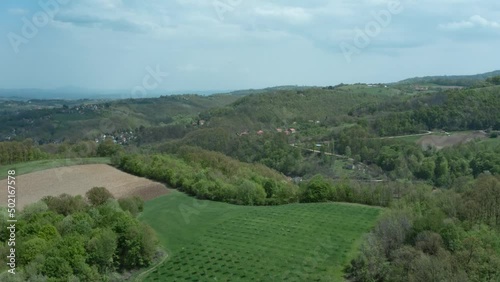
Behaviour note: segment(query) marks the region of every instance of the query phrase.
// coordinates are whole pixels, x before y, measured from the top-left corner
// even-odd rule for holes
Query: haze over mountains
[[[47,89],[0,89],[0,99],[4,98],[16,100],[43,99],[63,99],[67,100],[90,99],[116,99],[139,98],[145,98],[158,97],[162,95],[170,95],[191,93],[195,93],[201,95],[207,95],[224,92],[230,92],[227,90],[181,90],[177,91],[171,90],[162,90],[160,89],[148,91],[145,95],[134,95],[130,89],[104,90],[80,88],[76,87],[61,87],[63,88]]]
[[[277,86],[260,89],[241,89],[233,90],[223,89],[201,90],[179,90],[159,89],[149,90],[145,93],[135,94],[132,90],[128,89],[104,90],[83,88],[70,86],[51,89],[38,89],[34,88],[20,89],[0,89],[0,99],[7,100],[54,99],[72,100],[85,99],[108,99],[149,98],[158,97],[164,95],[189,94],[208,95],[222,93],[240,94],[249,93],[262,90],[285,90],[312,87],[316,86],[307,86],[287,85],[285,86]],[[434,84],[444,86],[471,86],[488,78],[500,75],[500,70],[472,75],[451,75],[435,76],[415,77],[392,83],[411,84]],[[388,82],[378,82],[381,83],[390,83]]]

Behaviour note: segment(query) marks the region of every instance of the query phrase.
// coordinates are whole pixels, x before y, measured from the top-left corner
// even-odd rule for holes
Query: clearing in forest
[[[418,145],[425,149],[429,147],[433,147],[439,150],[443,148],[466,143],[472,141],[476,139],[482,139],[487,138],[487,134],[483,132],[462,132],[460,133],[453,133],[446,135],[428,135],[421,138],[417,141]]]

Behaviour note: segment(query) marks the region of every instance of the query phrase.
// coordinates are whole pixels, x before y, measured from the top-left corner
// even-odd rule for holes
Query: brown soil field
[[[434,147],[439,150],[439,149],[469,142],[479,138],[486,138],[487,134],[483,132],[474,132],[472,133],[458,133],[448,136],[428,135],[421,138],[416,142],[423,148],[428,148],[429,146]]]
[[[134,196],[138,196],[145,200],[149,200],[169,192],[170,190],[160,183],[125,173],[111,166],[103,164],[92,164],[90,165],[80,165],[56,168],[16,176],[16,207],[18,211],[28,204],[39,201],[42,197],[50,195],[57,196],[64,193],[72,195],[84,195],[89,190],[94,187],[104,187],[110,191],[115,198]],[[7,179],[0,180],[3,193],[0,193],[0,206],[7,206]]]

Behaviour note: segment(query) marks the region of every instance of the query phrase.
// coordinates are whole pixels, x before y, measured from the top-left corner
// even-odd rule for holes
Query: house
[[[417,85],[416,87],[415,85],[415,90],[418,91],[427,91],[428,89],[428,87],[425,87]]]
[[[263,135],[264,133],[264,131],[262,130],[260,130],[258,131],[257,132],[258,135]]]
[[[296,132],[296,129],[292,128],[290,128],[289,131],[293,134],[297,133]]]
[[[276,128],[276,131],[280,133],[284,131],[283,130],[282,128]]]
[[[343,168],[348,170],[352,170],[356,169],[356,166],[353,164],[346,164]]]

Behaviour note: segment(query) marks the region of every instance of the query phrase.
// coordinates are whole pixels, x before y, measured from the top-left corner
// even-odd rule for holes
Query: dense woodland
[[[458,76],[443,76],[421,77],[413,78],[404,80],[399,83],[404,84],[434,84],[444,86],[464,86],[468,87],[482,85],[485,80],[489,80],[493,77],[497,77],[500,75],[500,71],[493,71],[495,72],[483,73],[485,74]]]
[[[18,266],[16,276],[5,273],[0,276],[0,280],[7,281],[124,281],[123,273],[148,266],[154,261],[157,251],[157,244],[154,231],[148,226],[138,221],[136,217],[143,208],[143,202],[139,197],[114,200],[112,196],[104,187],[95,187],[88,191],[85,197],[64,194],[57,197],[48,196],[39,202],[28,206],[18,215],[16,245],[16,254],[18,258]],[[0,249],[2,264],[5,265],[9,246],[3,245]],[[0,232],[0,237],[3,243],[9,238],[9,229],[3,228]],[[0,220],[3,226],[7,226],[7,212],[2,212]]]
[[[447,190],[434,190],[428,186],[413,186],[402,199],[391,205],[391,210],[381,219],[372,232],[365,237],[359,254],[346,269],[348,278],[352,281],[498,281],[500,277],[500,177],[485,174],[472,181],[464,181]]]
[[[346,269],[346,276],[353,281],[498,281],[500,277],[500,144],[498,134],[500,127],[500,77],[491,77],[474,84],[464,81],[465,89],[408,92],[407,82],[396,85],[343,85],[321,88],[286,88],[207,97],[192,95],[147,99],[115,101],[103,106],[100,111],[78,113],[78,119],[62,120],[71,107],[20,112],[24,121],[7,120],[20,134],[11,141],[0,142],[0,165],[52,158],[112,157],[113,165],[126,172],[156,180],[198,198],[243,205],[269,205],[337,201],[388,207],[386,214],[363,241],[359,254]],[[21,252],[27,252],[23,277],[36,281],[46,276],[61,281],[74,277],[91,280],[92,275],[109,275],[149,265],[154,257],[154,242],[136,238],[154,238],[149,229],[141,227],[135,217],[143,205],[136,200],[97,200],[66,196],[48,198],[24,210],[20,241],[39,246],[30,254],[27,247],[19,246]],[[431,131],[483,130],[488,132],[487,140],[477,140],[440,149],[424,148],[412,141],[383,137]],[[38,127],[27,121],[37,119],[47,139],[58,138],[58,143],[25,138],[37,134]],[[77,125],[86,124],[85,134],[66,139]],[[127,132],[128,143],[117,142],[116,133]],[[119,260],[125,253],[134,251],[136,261]],[[114,246],[104,254],[97,251],[105,241]],[[103,128],[98,121],[104,116],[108,121]],[[48,246],[71,246],[64,249]],[[72,256],[65,264],[65,256]],[[108,264],[97,264],[104,259]]]
[[[385,103],[369,109],[371,116],[380,112],[380,116],[373,121],[373,129],[381,136],[401,135],[409,133],[417,133],[423,130],[432,130],[437,128],[449,131],[472,130],[482,130],[489,129],[500,130],[500,99],[498,86],[466,90],[451,90],[436,94],[425,95],[417,97],[413,97],[400,101]]]

